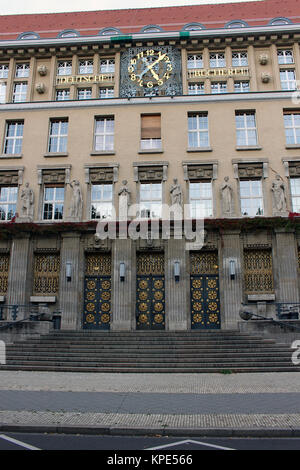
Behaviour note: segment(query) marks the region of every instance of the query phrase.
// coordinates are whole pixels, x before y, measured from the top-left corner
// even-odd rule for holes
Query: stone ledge
[[[56,296],[31,296],[30,298],[30,302],[35,303],[55,303],[56,301]]]
[[[275,301],[275,294],[250,294],[247,296],[248,300],[249,301]]]

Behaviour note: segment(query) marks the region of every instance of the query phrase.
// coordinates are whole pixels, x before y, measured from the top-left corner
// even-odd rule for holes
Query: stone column
[[[10,262],[8,282],[7,304],[12,305],[17,305],[15,304],[23,305],[28,304],[31,292],[32,266],[33,253],[32,244],[30,238],[30,234],[24,234],[14,238],[12,244],[10,258]]]
[[[66,232],[62,234],[61,255],[60,286],[59,284],[59,307],[62,313],[61,321],[61,328],[71,330],[80,329],[80,325],[83,294],[84,287],[82,274],[84,270],[83,265],[83,260],[81,256],[80,234]],[[66,274],[66,264],[71,262],[71,279],[68,281]]]
[[[238,329],[238,324],[236,323],[240,320],[239,313],[241,306],[243,293],[242,286],[243,280],[241,264],[241,260],[242,252],[240,240],[240,231],[227,231],[222,234],[222,244],[220,260],[220,291],[221,313],[221,329]],[[230,273],[230,262],[231,260],[235,262],[235,278],[231,280]]]
[[[276,274],[277,283],[276,294],[276,301],[283,302],[299,302],[298,277],[298,264],[295,240],[295,234],[291,231],[289,232],[284,229],[275,229],[276,243],[276,252],[273,258],[274,270]]]
[[[131,330],[133,327],[133,312],[134,308],[133,301],[133,282],[135,286],[135,279],[133,266],[134,258],[132,251],[132,243],[130,239],[118,239],[113,242],[112,265],[112,315],[110,329],[117,331],[122,331]],[[124,281],[120,281],[120,263],[125,263],[125,276]]]
[[[178,239],[178,240],[171,238],[166,245],[165,260],[165,295],[166,317],[166,329],[172,331],[188,329],[188,303],[187,299],[188,285],[188,278],[186,270],[186,255],[187,255],[185,239]],[[178,282],[175,281],[174,272],[174,261],[180,261],[180,277]]]

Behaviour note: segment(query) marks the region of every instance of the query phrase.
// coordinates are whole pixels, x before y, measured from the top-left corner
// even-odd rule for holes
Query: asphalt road
[[[159,437],[124,436],[102,436],[51,434],[11,433],[4,433],[0,435],[0,452],[6,450],[83,450],[98,450],[113,451],[106,453],[105,459],[110,456],[115,459],[116,452],[122,451],[119,456],[130,455],[130,451],[150,450],[152,455],[156,455],[160,453],[167,453],[174,454],[175,451],[182,451],[186,456],[188,451],[211,450],[219,451],[234,450],[300,450],[300,438],[294,438],[199,438],[177,437],[179,438]],[[138,454],[132,453],[133,456]]]

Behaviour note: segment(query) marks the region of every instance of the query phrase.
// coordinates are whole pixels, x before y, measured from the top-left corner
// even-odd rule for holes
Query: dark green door
[[[190,269],[191,273],[190,278],[191,317],[191,329],[220,329],[220,299],[219,286],[218,263],[218,254],[214,251],[206,251],[202,252],[190,253]]]
[[[86,257],[86,263],[84,287],[84,300],[83,323],[83,329],[102,329],[106,330],[110,329],[111,305],[111,258],[110,254],[88,254]]]
[[[164,267],[164,258],[163,254],[158,253],[150,254],[139,254],[137,262],[137,282],[136,317],[136,325],[137,329],[148,329],[161,330],[165,329],[165,290]]]
[[[219,289],[219,278],[215,275],[191,275],[191,325],[192,329],[220,329],[220,312]]]

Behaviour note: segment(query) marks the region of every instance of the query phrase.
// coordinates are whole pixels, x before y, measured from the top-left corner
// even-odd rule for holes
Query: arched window
[[[280,25],[290,24],[292,23],[290,19],[283,17],[275,17],[277,18],[273,18],[268,24],[273,26]]]
[[[101,30],[100,30],[98,34],[101,35],[107,36],[114,35],[122,34],[120,30],[116,28],[110,27],[106,28],[105,28]]]
[[[75,30],[65,30],[61,32],[60,32],[58,36],[58,38],[68,38],[77,37],[81,34]]]
[[[142,33],[147,33],[160,32],[164,30],[160,27],[161,26],[156,25],[148,25],[144,27],[141,30]]]
[[[241,20],[232,20],[225,24],[225,28],[242,28],[249,27],[249,26],[245,21]]]
[[[205,29],[205,28],[202,24],[198,23],[187,23],[182,29],[182,31],[194,31],[198,30]]]
[[[34,32],[23,32],[25,33],[21,33],[18,37],[18,40],[37,39],[41,38],[40,37],[39,34],[38,34]]]

